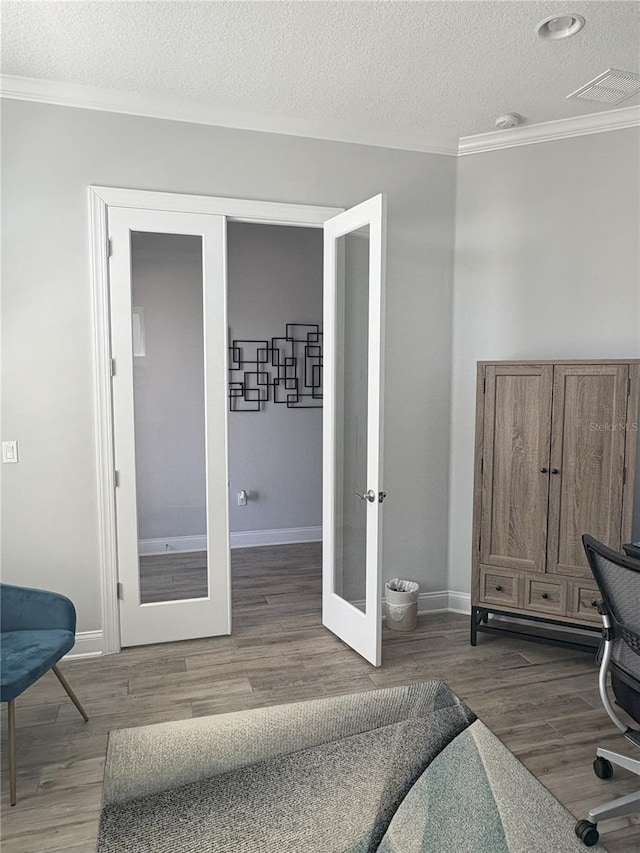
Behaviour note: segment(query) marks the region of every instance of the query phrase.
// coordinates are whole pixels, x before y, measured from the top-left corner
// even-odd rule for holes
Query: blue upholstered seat
[[[0,639],[1,647],[0,701],[5,702],[18,696],[45,673],[73,647],[75,640],[73,632],[55,629],[56,630],[22,630],[2,632]]]
[[[8,703],[10,798],[12,806],[16,803],[15,724],[15,699],[43,675],[52,670],[84,719],[89,719],[79,701],[57,667],[57,663],[75,644],[76,613],[73,603],[65,596],[52,592],[0,583],[0,701]]]

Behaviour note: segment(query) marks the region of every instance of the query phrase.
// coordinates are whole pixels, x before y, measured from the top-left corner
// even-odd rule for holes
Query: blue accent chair
[[[76,612],[73,603],[66,597],[58,593],[0,583],[0,701],[8,704],[9,766],[11,806],[16,804],[15,715],[15,699],[51,668],[85,721],[89,719],[76,696],[57,666],[58,661],[75,645]]]

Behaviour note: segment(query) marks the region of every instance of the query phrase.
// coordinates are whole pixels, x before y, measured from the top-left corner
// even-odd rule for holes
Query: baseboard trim
[[[322,526],[309,527],[260,530],[235,532],[230,534],[230,548],[241,548],[322,541]],[[187,536],[140,540],[138,544],[140,556],[146,556],[157,555],[165,553],[184,553],[207,550],[207,536]]]
[[[448,590],[448,610],[451,612],[467,615],[471,615],[471,595],[472,594]]]
[[[76,632],[75,644],[73,648],[68,654],[64,656],[63,660],[77,659],[101,656],[104,652],[103,630]]]
[[[138,544],[139,552],[140,556],[156,555],[169,552],[174,553],[182,553],[206,550],[207,546],[207,539],[206,535],[196,535],[194,536],[187,536],[163,538],[140,540]]]
[[[418,614],[452,612],[470,615],[471,611],[471,597],[469,593],[463,593],[448,590],[420,593],[418,599]],[[360,609],[363,609],[365,605],[365,600],[349,602]]]
[[[306,527],[236,532],[230,534],[230,542],[231,548],[243,548],[259,546],[322,541],[322,526],[313,527]]]

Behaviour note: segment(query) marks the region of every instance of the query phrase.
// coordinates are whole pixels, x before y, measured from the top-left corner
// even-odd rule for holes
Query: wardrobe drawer
[[[596,585],[578,582],[573,582],[571,592],[571,604],[570,615],[575,617],[584,619],[597,624],[601,624],[601,617],[597,610],[596,605],[601,599],[601,595]]]
[[[525,587],[524,608],[530,610],[545,613],[561,615],[566,615],[566,582],[555,582],[529,577],[525,577]]]
[[[504,569],[480,566],[480,583],[479,600],[484,603],[515,607],[519,606],[520,596],[519,592],[521,576],[516,572]]]

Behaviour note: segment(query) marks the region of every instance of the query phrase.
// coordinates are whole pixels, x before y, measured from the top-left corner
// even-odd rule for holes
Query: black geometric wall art
[[[323,335],[318,324],[287,323],[284,337],[274,337],[269,340],[233,340],[230,350],[229,408],[231,412],[262,411],[265,403],[272,401],[292,409],[322,408]]]

